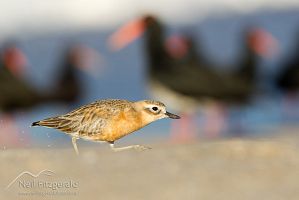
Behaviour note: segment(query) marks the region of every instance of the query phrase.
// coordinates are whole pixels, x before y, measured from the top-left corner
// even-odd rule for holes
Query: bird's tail
[[[40,126],[39,122],[41,121],[35,121],[37,122],[33,122],[31,125],[32,127],[35,126]]]
[[[31,126],[43,126],[51,128],[57,128],[61,122],[61,119],[58,117],[51,117],[53,118],[49,118],[42,120],[34,122],[33,122]]]

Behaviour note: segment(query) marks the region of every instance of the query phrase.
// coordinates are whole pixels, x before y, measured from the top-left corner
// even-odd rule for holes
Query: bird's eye
[[[154,111],[157,111],[158,109],[158,107],[152,107],[153,112]]]

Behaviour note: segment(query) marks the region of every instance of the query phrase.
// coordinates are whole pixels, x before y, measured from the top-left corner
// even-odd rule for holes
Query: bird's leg
[[[171,140],[176,143],[192,141],[196,138],[197,129],[195,121],[195,115],[192,113],[181,113],[182,118],[181,119],[179,122],[175,122],[175,121],[172,122],[171,133]]]
[[[149,149],[151,149],[150,147],[146,147],[141,145],[133,145],[122,147],[114,147],[114,142],[109,142],[111,149],[115,152],[123,151],[126,150],[133,149],[141,151]]]
[[[77,148],[76,140],[79,138],[75,137],[72,137],[72,143],[75,151],[77,155],[79,155],[78,146]]]
[[[228,116],[227,111],[225,106],[219,103],[215,104],[214,104],[206,109],[206,119],[205,126],[204,130],[207,137],[210,138],[215,138],[220,136],[227,127],[227,120]]]

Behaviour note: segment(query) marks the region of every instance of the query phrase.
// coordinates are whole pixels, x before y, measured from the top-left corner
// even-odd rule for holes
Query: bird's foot
[[[147,150],[152,148],[150,147],[148,147],[140,145],[134,145],[122,147],[114,147],[113,143],[112,145],[111,143],[111,148],[114,152],[118,152],[126,150],[133,149],[138,151],[142,151]]]
[[[153,148],[145,146],[139,145],[133,145],[133,148],[138,151],[142,151],[151,149]]]

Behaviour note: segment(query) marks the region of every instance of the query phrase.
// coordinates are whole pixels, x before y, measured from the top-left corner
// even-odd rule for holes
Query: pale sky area
[[[20,35],[28,33],[35,33],[59,30],[73,30],[93,28],[100,29],[107,29],[112,28],[127,20],[144,13],[156,13],[168,23],[179,24],[190,23],[201,20],[207,15],[235,12],[240,13],[245,13],[265,8],[270,9],[276,9],[299,8],[299,0],[147,0],[149,1],[136,0],[68,0],[0,0],[0,27],[1,33],[0,38],[13,35]]]

